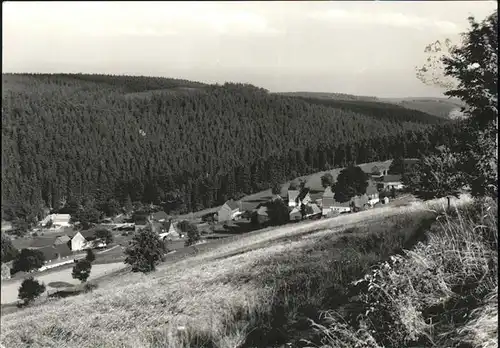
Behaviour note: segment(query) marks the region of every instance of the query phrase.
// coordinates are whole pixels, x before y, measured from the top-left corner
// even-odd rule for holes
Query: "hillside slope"
[[[410,242],[418,232],[423,219],[435,220],[435,216],[428,211],[429,205],[417,203],[405,208],[386,207],[319,221],[306,222],[253,232],[224,244],[217,248],[174,263],[161,265],[157,272],[147,275],[122,273],[101,283],[99,289],[79,296],[46,303],[1,317],[2,328],[0,342],[13,348],[29,344],[33,347],[51,346],[78,347],[139,347],[162,346],[187,347],[237,347],[247,340],[247,346],[270,346],[279,342],[270,341],[276,334],[260,326],[298,331],[300,322],[289,328],[280,327],[288,318],[307,315],[306,305],[311,306],[330,291],[347,291],[342,288],[379,260],[383,259]],[[318,276],[329,284],[322,285],[321,292],[314,291]],[[277,320],[266,322],[268,314]],[[280,310],[279,305],[286,305],[287,311]],[[285,299],[288,292],[288,303],[281,303]],[[292,262],[292,258],[300,258],[299,262]],[[364,236],[364,230],[373,236]],[[347,257],[352,264],[345,263]],[[369,250],[362,249],[371,246]]]
[[[86,75],[3,74],[2,117],[2,212],[6,219],[31,218],[44,204],[56,208],[66,200],[88,196],[99,201],[115,198],[121,201],[170,202],[164,209],[183,212],[197,210],[219,204],[238,192],[250,193],[266,189],[273,180],[283,180],[354,162],[361,163],[388,159],[399,153],[414,157],[442,141],[444,130],[432,133],[432,126],[447,127],[443,120],[420,112],[394,107],[384,109],[374,104],[325,104],[272,94],[263,89],[243,84],[208,85],[182,80],[142,77]],[[189,91],[185,93],[161,93],[166,90]]]
[[[303,92],[286,92],[276,94],[310,99],[316,99],[334,101],[345,101],[371,102],[378,103],[371,105],[380,108],[389,107],[391,106],[377,104],[379,103],[397,105],[404,108],[417,111],[442,118],[454,118],[456,111],[460,111],[460,108],[464,106],[463,102],[455,98],[408,97],[404,98],[384,98],[368,96],[361,96],[337,93]]]

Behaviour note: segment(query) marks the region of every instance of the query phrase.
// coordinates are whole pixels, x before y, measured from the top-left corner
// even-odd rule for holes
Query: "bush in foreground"
[[[19,289],[18,298],[22,300],[24,305],[27,305],[44,292],[46,288],[44,284],[39,282],[32,277],[29,277],[23,281]]]
[[[157,265],[163,260],[163,256],[166,250],[163,242],[159,239],[158,235],[149,228],[145,228],[134,235],[133,239],[130,242],[128,247],[125,251],[126,256],[125,263],[131,265],[133,272],[140,272],[147,273],[155,270]]]
[[[325,325],[317,324],[315,329],[323,335],[322,343],[327,347],[338,347],[346,343],[345,337],[362,331],[370,334],[371,339],[379,345],[385,347],[421,346],[432,347],[455,347],[462,346],[466,343],[474,347],[497,347],[497,327],[498,317],[496,292],[498,287],[498,242],[497,207],[495,202],[489,201],[488,207],[471,206],[439,221],[429,232],[427,241],[418,243],[416,247],[381,264],[354,284],[361,288],[358,305],[364,309],[358,318],[339,317],[335,311],[329,313]],[[350,325],[338,326],[348,321]]]
[[[86,260],[88,259],[84,259],[79,261],[78,262],[73,268],[72,273],[72,277],[79,280],[83,283],[86,282],[90,275],[92,266],[90,261]]]

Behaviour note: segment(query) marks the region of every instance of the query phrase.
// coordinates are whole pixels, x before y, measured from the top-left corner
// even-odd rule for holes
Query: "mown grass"
[[[362,309],[357,316],[341,312],[332,307],[325,306],[326,315],[314,325],[319,338],[312,345],[319,344],[323,347],[433,347],[490,348],[498,346],[498,301],[497,297],[498,283],[498,243],[497,202],[489,201],[475,204],[443,214],[427,233],[426,240],[418,243],[412,250],[405,251],[403,255],[394,257],[388,262],[383,263],[366,275],[362,281],[357,282],[357,305]]]
[[[309,318],[318,319],[322,309],[335,308],[349,312],[361,309],[349,309],[351,295],[349,283],[359,278],[375,264],[395,253],[411,246],[420,239],[427,228],[425,224],[435,219],[435,213],[424,211],[424,206],[413,209],[382,209],[358,213],[347,216],[267,230],[249,235],[199,255],[160,266],[155,274],[122,274],[99,284],[99,288],[92,292],[31,307],[20,312],[2,316],[1,343],[10,347],[198,347],[237,347],[264,346],[307,338],[315,339]],[[319,229],[317,233],[309,234],[313,229]]]

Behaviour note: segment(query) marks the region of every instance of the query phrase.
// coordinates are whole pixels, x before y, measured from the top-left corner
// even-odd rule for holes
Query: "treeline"
[[[316,104],[296,98],[269,94],[266,90],[249,85],[233,84],[203,86],[203,92],[186,95],[153,95],[143,98],[126,98],[124,93],[146,91],[155,89],[185,87],[196,88],[199,84],[181,80],[153,78],[121,76],[87,75],[10,75],[3,75],[2,120],[2,216],[7,220],[35,218],[45,205],[57,209],[69,200],[94,199],[99,202],[117,198],[122,205],[128,201],[163,203],[168,211],[186,212],[214,206],[237,194],[254,192],[269,187],[272,181],[283,180],[351,162],[359,163],[392,158],[398,151],[413,157],[452,136],[453,125],[437,118],[405,109],[387,109],[387,117],[380,116],[380,111],[367,107],[357,110]],[[441,130],[434,133],[432,125],[438,125]]]

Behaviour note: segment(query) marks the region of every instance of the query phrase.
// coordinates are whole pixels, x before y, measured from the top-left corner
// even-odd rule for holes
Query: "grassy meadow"
[[[122,272],[117,276],[104,279],[93,292],[58,300],[41,299],[31,307],[15,313],[2,315],[1,343],[9,347],[269,347],[291,342],[295,346],[305,346],[307,341],[329,347],[352,347],[350,337],[365,337],[355,334],[365,327],[357,322],[358,314],[365,314],[372,295],[363,289],[363,284],[352,286],[353,282],[371,273],[375,266],[390,260],[392,255],[397,254],[413,263],[409,255],[415,250],[425,249],[429,242],[441,235],[443,228],[436,219],[438,213],[428,204],[414,203],[406,207],[386,207],[333,218],[290,225],[253,232],[239,238],[226,241],[192,256],[162,264],[156,272],[147,275]],[[388,328],[378,328],[381,338],[374,334],[365,340],[373,339],[380,346],[397,346],[403,342],[396,336],[382,340]],[[484,317],[479,311],[475,317],[477,322],[463,331],[461,335],[479,337]],[[461,237],[445,246],[450,237],[442,237],[438,251],[457,250]],[[387,303],[393,317],[405,308],[399,303]],[[429,327],[415,325],[414,329],[402,326],[406,330],[414,330],[417,336],[424,333],[415,330]],[[417,276],[418,272],[402,269],[404,276]],[[456,217],[443,217],[451,228]],[[398,280],[389,277],[383,284],[392,282]],[[471,261],[470,269],[480,267]],[[413,301],[421,300],[418,294],[412,297]],[[333,321],[342,318],[341,325]],[[469,271],[463,265],[463,272]]]

